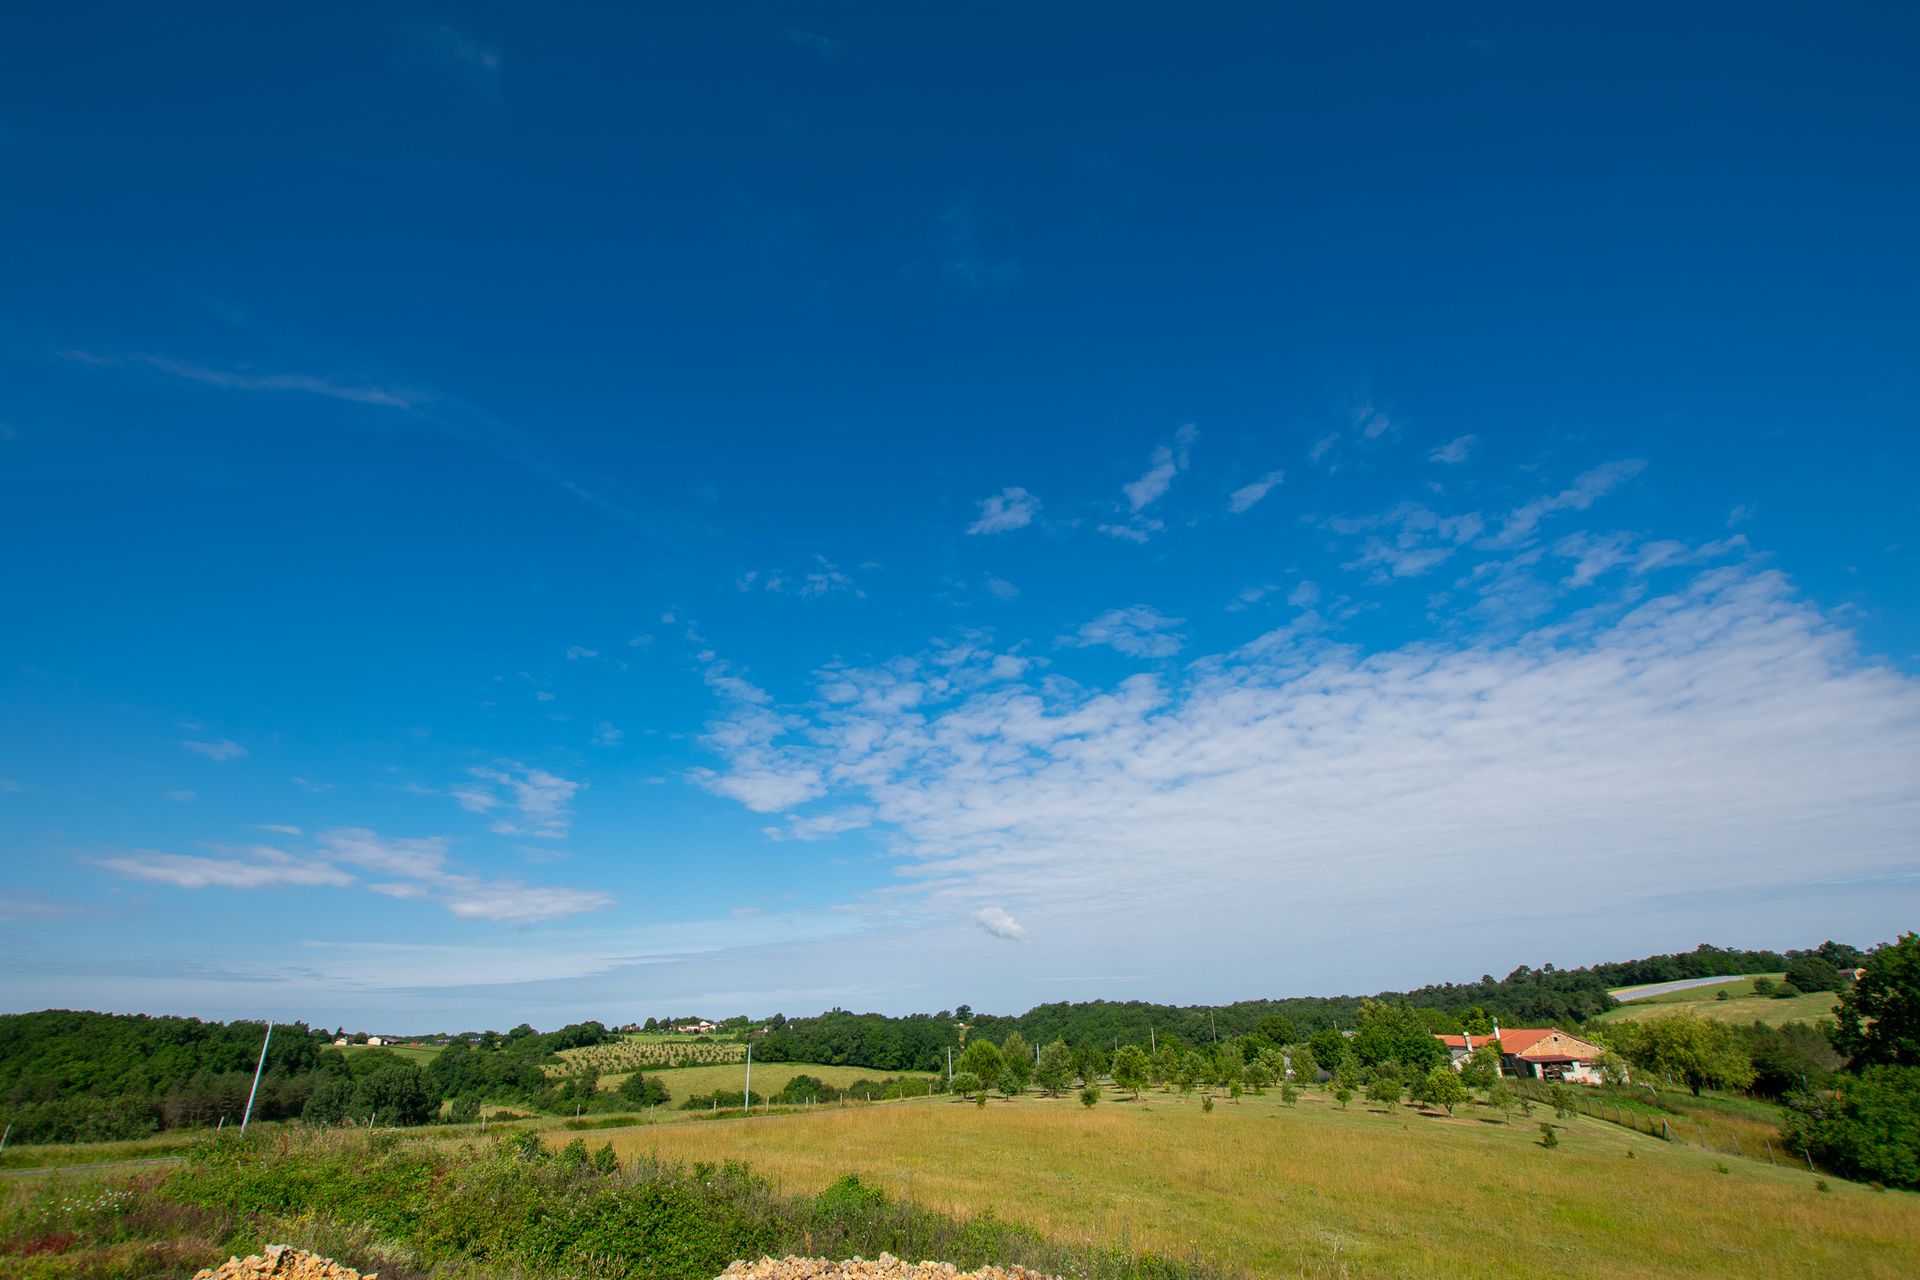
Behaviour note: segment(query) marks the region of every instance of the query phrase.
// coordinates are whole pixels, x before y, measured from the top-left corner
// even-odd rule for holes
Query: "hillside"
[[[1791,1022],[1811,1023],[1831,1018],[1839,997],[1833,992],[1801,993],[1786,997],[1755,992],[1755,982],[1761,979],[1781,980],[1783,973],[1749,975],[1721,983],[1661,994],[1624,1003],[1591,1019],[1597,1023],[1640,1021],[1681,1010],[1718,1021],[1744,1025],[1756,1022],[1775,1027]]]
[[[786,1188],[813,1191],[850,1172],[900,1198],[968,1216],[990,1210],[1066,1240],[1092,1239],[1274,1275],[1426,1277],[1458,1273],[1534,1279],[1546,1263],[1557,1273],[1649,1280],[1713,1274],[1784,1280],[1806,1276],[1907,1277],[1920,1245],[1920,1197],[1829,1182],[1825,1191],[1808,1172],[1649,1137],[1592,1119],[1557,1121],[1558,1147],[1541,1148],[1539,1122],[1550,1110],[1506,1123],[1485,1107],[1463,1107],[1457,1117],[1355,1103],[1344,1112],[1318,1091],[1291,1108],[1271,1095],[1202,1108],[1197,1099],[1150,1093],[1141,1104],[1109,1099],[1089,1110],[1072,1099],[995,1102],[985,1109],[941,1099],[791,1116],[617,1131],[610,1135],[622,1155],[708,1161],[742,1159]]]

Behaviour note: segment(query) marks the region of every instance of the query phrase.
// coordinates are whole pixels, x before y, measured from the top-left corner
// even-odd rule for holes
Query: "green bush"
[[[1893,1186],[1920,1188],[1920,1067],[1873,1066],[1854,1076],[1837,1076],[1834,1088],[1796,1096],[1789,1100],[1790,1112],[1785,1130],[1789,1147],[1805,1152],[1824,1167],[1853,1179],[1878,1181]]]

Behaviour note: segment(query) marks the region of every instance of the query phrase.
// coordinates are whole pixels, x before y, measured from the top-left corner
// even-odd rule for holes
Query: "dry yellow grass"
[[[1538,1146],[1538,1121],[1501,1125],[1476,1108],[1450,1120],[1403,1109],[1341,1111],[1317,1095],[1290,1109],[1269,1098],[1220,1103],[1209,1115],[1197,1103],[1151,1094],[1144,1105],[1109,1101],[1088,1111],[1072,1100],[997,1102],[984,1110],[942,1099],[608,1133],[618,1151],[681,1160],[744,1159],[790,1191],[811,1191],[850,1171],[900,1196],[966,1215],[990,1209],[1059,1237],[1169,1254],[1210,1256],[1262,1275],[1476,1276],[1605,1275],[1612,1277],[1908,1277],[1920,1272],[1920,1197],[1834,1182],[1824,1194],[1807,1173],[1665,1143],[1590,1119],[1568,1123],[1555,1150]]]

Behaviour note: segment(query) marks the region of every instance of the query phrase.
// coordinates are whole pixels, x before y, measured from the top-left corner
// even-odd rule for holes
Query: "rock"
[[[283,1244],[271,1244],[259,1255],[231,1259],[217,1268],[203,1269],[195,1275],[194,1280],[337,1280],[378,1280],[377,1273],[362,1273],[315,1254]]]

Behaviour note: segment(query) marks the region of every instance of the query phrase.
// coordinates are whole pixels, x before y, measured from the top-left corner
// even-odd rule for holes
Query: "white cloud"
[[[1363,438],[1370,441],[1379,439],[1394,430],[1394,423],[1385,413],[1377,409],[1371,401],[1364,402],[1354,410],[1352,416],[1353,427],[1361,433]]]
[[[1229,511],[1235,514],[1243,513],[1258,503],[1275,487],[1284,481],[1284,471],[1276,470],[1267,473],[1259,479],[1233,491],[1229,498]]]
[[[985,586],[989,593],[1001,600],[1012,600],[1020,594],[1020,589],[1014,584],[996,576],[989,575],[986,579]]]
[[[1338,431],[1318,438],[1309,449],[1309,457],[1311,462],[1318,463],[1323,461],[1339,443],[1340,437]]]
[[[314,794],[323,794],[333,790],[333,783],[318,781],[299,776],[295,776],[290,779],[297,787]]]
[[[1198,435],[1195,424],[1186,424],[1177,430],[1173,446],[1159,446],[1152,456],[1148,470],[1137,479],[1122,487],[1130,510],[1137,513],[1158,500],[1169,490],[1175,477],[1189,466],[1189,448]]]
[[[162,797],[178,803],[189,803],[198,799],[198,792],[190,789],[168,790],[162,793]]]
[[[624,741],[624,731],[605,721],[601,721],[596,726],[592,740],[592,744],[600,747],[613,748],[621,746]]]
[[[1287,598],[1289,603],[1297,608],[1306,609],[1314,608],[1322,598],[1319,586],[1313,580],[1303,580],[1292,589]]]
[[[1146,544],[1153,532],[1157,532],[1164,528],[1164,524],[1158,520],[1141,520],[1131,524],[1102,523],[1097,526],[1098,531],[1113,537],[1139,544]]]
[[[404,838],[382,836],[367,828],[338,828],[321,833],[317,839],[320,848],[331,858],[380,874],[427,882],[439,881],[449,874],[446,868],[447,841],[445,837]]]
[[[1082,625],[1074,634],[1060,637],[1057,643],[1071,647],[1108,646],[1123,654],[1136,657],[1151,658],[1169,657],[1179,652],[1186,639],[1175,630],[1185,620],[1165,616],[1149,606],[1137,605],[1129,608],[1110,610]]]
[[[1370,581],[1377,583],[1423,575],[1442,564],[1484,531],[1484,519],[1475,512],[1442,517],[1419,503],[1402,503],[1385,513],[1370,517],[1329,519],[1324,526],[1330,531],[1343,536],[1366,535],[1357,556],[1341,566],[1350,570],[1368,570]]]
[[[1428,455],[1430,460],[1446,464],[1459,464],[1467,460],[1478,441],[1478,436],[1471,434],[1467,434],[1455,438],[1433,449]]]
[[[326,377],[284,373],[258,373],[214,369],[157,355],[137,355],[133,359],[152,368],[187,380],[222,389],[249,391],[295,391],[374,406],[409,409],[430,399],[425,393],[406,389],[345,382]]]
[[[571,661],[586,659],[594,659],[600,656],[597,650],[578,645],[569,645],[565,652],[566,660]]]
[[[185,748],[205,756],[209,759],[218,762],[225,762],[248,755],[246,748],[228,738],[214,741],[184,741],[180,744]]]
[[[323,861],[299,858],[276,849],[263,846],[248,849],[242,857],[210,857],[146,851],[101,860],[100,865],[130,877],[190,889],[209,888],[253,889],[292,886],[335,887],[352,884],[355,877]]]
[[[736,588],[744,593],[760,590],[773,593],[791,593],[807,599],[845,592],[864,598],[865,594],[850,576],[825,557],[816,554],[813,567],[795,574],[779,571],[749,570],[735,581]]]
[[[1604,952],[1627,920],[1677,901],[1697,913],[1726,911],[1726,887],[1788,903],[1814,878],[1877,876],[1909,868],[1920,817],[1920,681],[1861,659],[1851,637],[1797,597],[1780,574],[1740,566],[1709,570],[1677,590],[1637,600],[1629,594],[1509,638],[1419,642],[1371,653],[1293,628],[1161,675],[1134,675],[1107,689],[1057,679],[930,688],[930,657],[827,673],[799,731],[754,744],[753,768],[807,775],[842,804],[866,805],[895,838],[906,880],[885,902],[972,920],[982,900],[1014,902],[1051,957],[1111,957],[1138,928],[1208,964],[1255,963],[1273,954],[1275,905],[1284,903],[1287,954],[1299,959],[1349,939],[1355,919],[1393,939],[1398,968],[1433,975],[1436,949],[1449,957],[1566,955],[1571,935]],[[1807,832],[1819,832],[1818,866],[1807,862]],[[1474,921],[1473,938],[1455,937],[1459,920]]]
[[[1726,527],[1733,528],[1750,520],[1755,512],[1754,507],[1744,504],[1734,506],[1729,512],[1726,519]]]
[[[1040,508],[1040,500],[1023,488],[1011,486],[992,496],[979,501],[980,515],[965,531],[970,535],[996,534],[1021,528],[1030,524]]]
[[[456,802],[470,813],[500,815],[488,827],[496,834],[551,839],[565,839],[572,819],[571,800],[586,784],[512,761],[500,761],[496,767],[476,766],[467,771],[473,782],[457,785],[451,793]]]
[[[1637,459],[1626,459],[1606,463],[1579,475],[1569,487],[1555,494],[1538,497],[1513,510],[1505,519],[1498,533],[1488,540],[1489,547],[1510,548],[1524,544],[1534,533],[1542,519],[1557,512],[1586,510],[1600,498],[1645,470],[1645,461]]]
[[[1250,586],[1242,589],[1226,606],[1227,612],[1243,612],[1269,595],[1276,589],[1275,583]]]
[[[254,829],[289,836],[298,836],[302,835],[302,829],[298,826],[286,824],[254,824]]]
[[[816,841],[870,826],[873,819],[873,810],[865,806],[852,806],[810,816],[790,816],[786,827],[763,827],[763,833],[778,842],[788,840],[806,842]]]
[[[1028,931],[1010,914],[1000,906],[986,906],[976,911],[972,918],[982,929],[996,937],[1015,941],[1026,940]]]
[[[444,905],[457,917],[508,923],[534,923],[601,909],[614,903],[613,896],[603,891],[531,885],[509,882],[475,883],[449,891],[443,898]]]

